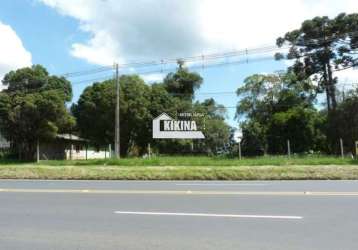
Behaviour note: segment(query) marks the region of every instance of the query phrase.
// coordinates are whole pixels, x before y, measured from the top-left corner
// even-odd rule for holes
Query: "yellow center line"
[[[24,189],[4,188],[0,189],[0,193],[61,193],[84,194],[129,194],[152,195],[214,195],[241,196],[358,196],[358,192],[333,192],[297,191],[212,191],[178,190],[110,190],[88,189]]]

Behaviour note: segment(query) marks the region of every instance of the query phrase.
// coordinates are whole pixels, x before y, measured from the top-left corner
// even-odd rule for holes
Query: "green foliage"
[[[322,149],[322,133],[318,128],[322,119],[319,113],[315,109],[313,105],[314,95],[307,86],[311,84],[308,80],[297,82],[297,77],[290,73],[285,75],[254,75],[247,78],[244,85],[237,90],[238,96],[242,98],[237,108],[237,117],[245,117],[246,120],[242,123],[242,128],[244,137],[242,142],[244,154],[248,155],[273,154],[284,154],[287,150],[287,140],[290,140],[293,151],[299,153],[311,150],[316,151]]]
[[[358,114],[357,110],[358,104],[358,90],[353,90],[347,94],[346,98],[338,105],[337,112],[335,117],[336,119],[334,125],[337,131],[338,136],[343,139],[346,153],[350,152],[356,154],[354,149],[355,145],[355,141],[358,141]],[[338,144],[336,141],[336,143],[338,149]]]
[[[358,33],[357,35],[358,25],[358,14],[352,14],[348,15],[343,13],[332,19],[328,17],[316,17],[310,20],[304,21],[299,29],[294,30],[285,34],[285,36],[277,39],[277,45],[282,46],[286,43],[290,44],[290,49],[287,58],[296,60],[294,65],[290,67],[290,71],[294,72],[301,81],[310,77],[314,77],[319,84],[319,87],[314,89],[317,93],[326,92],[327,102],[327,108],[329,112],[336,109],[337,105],[335,85],[338,79],[333,77],[333,70],[350,67],[357,64]],[[276,59],[282,59],[284,55],[276,55]]]
[[[84,137],[90,140],[99,146],[102,145],[107,145],[113,142],[114,134],[115,104],[116,89],[114,81],[110,80],[101,83],[97,83],[85,89],[77,104],[72,107],[72,111],[77,120],[79,132]],[[151,100],[151,90],[149,86],[145,84],[143,80],[135,75],[130,76],[122,76],[120,79],[120,106],[121,150],[121,154],[127,154],[131,147],[135,145],[141,147],[141,151],[145,148],[150,136],[150,121],[152,117],[149,109]]]
[[[25,68],[14,71],[12,71],[4,76],[3,84],[8,85],[8,89],[0,93],[0,128],[6,139],[12,142],[15,150],[22,159],[33,159],[37,140],[50,140],[54,138],[59,131],[69,131],[74,125],[74,120],[66,109],[65,102],[71,100],[72,96],[72,91],[70,83],[63,78],[49,75],[45,68],[39,65],[36,65],[30,68]]]
[[[205,140],[195,142],[196,153],[197,152],[212,154],[215,154],[219,151],[226,147],[230,143],[231,130],[230,126],[227,125],[225,121],[226,111],[225,107],[216,103],[214,99],[208,99],[201,102],[203,103],[197,102],[194,104],[193,111],[195,113],[202,114],[205,116],[200,119],[196,122],[200,125],[199,126],[204,128],[203,132],[205,136]]]
[[[202,103],[198,102],[193,103],[192,99],[195,89],[199,88],[203,79],[197,74],[193,73],[180,66],[177,72],[167,76],[163,83],[156,83],[149,86],[137,75],[124,76],[120,77],[121,149],[121,155],[140,155],[146,152],[148,143],[151,143],[152,151],[155,152],[179,154],[184,153],[192,153],[193,140],[152,140],[152,120],[164,112],[176,119],[178,113],[191,113],[195,112],[205,114],[205,118],[200,117],[196,119],[200,127],[206,126],[206,142],[194,142],[194,150],[199,153],[208,152],[216,152],[218,147],[222,147],[229,142],[230,132],[229,126],[224,122],[225,109],[221,106],[216,104],[214,100],[207,100]],[[72,111],[77,120],[78,129],[82,137],[89,139],[99,145],[104,145],[112,143],[114,138],[115,86],[114,81],[106,81],[101,83],[97,83],[85,89],[77,104],[73,105]]]
[[[164,80],[164,85],[167,90],[169,93],[177,96],[183,99],[188,99],[190,100],[194,98],[194,96],[195,90],[199,89],[203,81],[202,77],[199,74],[195,73],[189,72],[189,70],[185,68],[181,62],[178,62],[179,66],[178,70],[174,73],[169,73],[167,76]]]
[[[47,179],[70,180],[358,180],[358,166],[337,166],[333,165],[329,166],[273,166],[269,166],[236,166],[232,167],[212,166],[190,166],[186,165],[154,167],[140,166],[125,167],[95,166],[87,167],[89,166],[63,166],[31,165],[10,165],[0,166],[0,178],[23,179]],[[339,162],[328,158],[326,162]],[[183,194],[188,193],[184,189]]]
[[[97,166],[102,167],[102,170],[113,167],[130,167],[134,168],[142,166],[145,167],[166,167],[179,166],[206,167],[215,166],[222,168],[256,166],[280,166],[284,167],[289,166],[302,166],[304,167],[324,165],[338,165],[342,166],[351,165],[358,165],[358,161],[347,157],[343,159],[340,157],[321,155],[292,155],[291,159],[286,156],[273,156],[251,157],[245,157],[240,160],[238,158],[211,156],[167,156],[163,155],[149,158],[139,158],[135,157],[131,158],[111,159],[85,160],[81,160],[69,161],[65,160],[59,161],[42,161],[35,166],[51,166],[55,167],[68,166],[85,166],[89,168]],[[6,164],[20,165],[22,163],[18,161],[5,161],[0,162]]]
[[[76,118],[77,124],[77,128],[80,132],[81,136],[95,142],[96,146],[110,144],[114,137],[114,132],[115,92],[115,85],[113,81],[106,81],[102,83],[95,83],[91,86],[87,87],[81,95],[77,104],[73,105],[71,109],[73,114]]]

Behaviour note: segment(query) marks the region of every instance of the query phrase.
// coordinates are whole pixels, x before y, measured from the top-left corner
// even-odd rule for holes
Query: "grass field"
[[[358,165],[358,161],[347,158],[343,159],[338,157],[322,156],[306,156],[289,158],[285,156],[273,156],[249,158],[244,158],[240,160],[236,158],[214,157],[195,156],[163,156],[159,157],[154,157],[149,159],[135,158],[128,158],[117,160],[117,159],[78,161],[44,161],[40,163],[41,165],[58,166],[114,166],[218,166],[222,167],[231,166],[265,166],[269,165],[274,166],[305,165]]]
[[[269,157],[247,158],[242,160],[225,158],[209,157],[196,157],[157,157],[149,159],[133,158],[116,160],[112,159],[104,160],[74,161],[43,161],[38,164],[12,161],[0,161],[0,178],[17,179],[79,179],[120,180],[290,180],[294,179],[298,180],[305,179],[358,179],[358,161],[350,159],[343,159],[335,157],[314,156],[308,157],[293,157],[289,159],[286,157]]]

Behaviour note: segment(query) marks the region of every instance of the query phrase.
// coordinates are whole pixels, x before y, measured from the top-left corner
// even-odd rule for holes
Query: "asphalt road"
[[[24,181],[0,180],[0,249],[8,250],[19,249],[33,250],[72,249],[126,249],[157,249],[161,250],[178,249],[236,249],[278,249],[287,250],[296,249],[349,250],[358,249],[358,181],[295,181],[253,182],[176,182],[57,181]]]

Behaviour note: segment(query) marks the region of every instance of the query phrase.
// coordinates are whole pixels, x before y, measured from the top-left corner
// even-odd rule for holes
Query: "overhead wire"
[[[218,53],[203,54],[194,56],[183,57],[175,58],[166,58],[158,60],[142,61],[134,61],[117,65],[120,69],[124,69],[159,66],[160,65],[176,64],[179,59],[187,63],[191,63],[200,62],[204,60],[209,61],[223,59],[231,57],[246,56],[252,55],[272,52],[289,49],[292,45],[287,45],[279,47],[276,45],[269,45],[271,46],[266,46],[249,49],[236,50]],[[311,45],[318,45],[324,42],[329,42],[341,37],[344,38],[351,36],[358,35],[358,31],[351,31],[353,32],[348,32],[337,35],[315,38],[317,39],[311,39],[307,41],[302,41],[298,44],[293,45],[299,47]],[[79,77],[85,75],[94,74],[106,71],[114,70],[114,67],[109,65],[93,69],[62,74],[62,76],[67,77]]]

